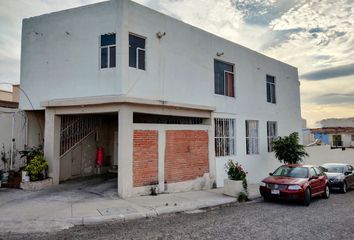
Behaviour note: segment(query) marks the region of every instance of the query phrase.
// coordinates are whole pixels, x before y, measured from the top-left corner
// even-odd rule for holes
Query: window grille
[[[246,153],[249,155],[255,154],[259,154],[259,148],[258,129],[258,121],[256,120],[246,120]]]
[[[235,151],[235,119],[217,118],[213,121],[215,121],[215,154],[217,157],[224,156],[231,156],[236,154]]]
[[[273,142],[277,137],[277,122],[272,121],[268,121],[267,124],[267,136],[268,152],[272,152],[273,150],[273,145],[272,147]]]

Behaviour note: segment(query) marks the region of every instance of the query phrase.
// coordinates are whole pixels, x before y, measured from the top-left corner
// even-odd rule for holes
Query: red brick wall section
[[[168,130],[166,133],[165,164],[165,182],[170,183],[179,182],[196,179],[198,177],[202,177],[204,173],[209,173],[208,133],[207,131],[185,130]]]
[[[158,183],[158,130],[134,130],[133,147],[133,186],[137,187],[149,185],[154,185]]]

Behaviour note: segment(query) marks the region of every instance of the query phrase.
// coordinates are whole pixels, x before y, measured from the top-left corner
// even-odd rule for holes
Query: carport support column
[[[133,185],[133,113],[131,109],[127,106],[123,106],[119,111],[118,132],[118,195],[123,198],[128,197],[132,195]]]
[[[59,184],[60,168],[60,117],[54,114],[56,110],[46,109],[45,114],[45,120],[44,143],[44,154],[49,166],[49,177],[53,178],[53,184]]]

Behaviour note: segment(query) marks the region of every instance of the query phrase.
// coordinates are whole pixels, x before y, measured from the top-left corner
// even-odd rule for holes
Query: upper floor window
[[[112,68],[116,67],[116,34],[114,33],[109,33],[111,34],[107,34],[101,35],[100,42],[100,67],[101,69],[108,68]]]
[[[145,57],[146,53],[145,44],[146,39],[133,34],[129,34],[129,66],[132,67],[143,70],[145,70]]]
[[[273,150],[273,142],[277,137],[277,122],[269,121],[267,123],[267,136],[268,152],[272,152]]]
[[[222,156],[228,156],[235,155],[235,119],[228,119],[216,118],[215,121],[215,153],[217,157]]]
[[[266,78],[266,82],[267,98],[267,102],[275,104],[276,102],[276,92],[275,81],[275,77],[273,76],[267,75]]]
[[[223,95],[231,97],[235,97],[234,76],[234,65],[223,62],[216,60],[214,60],[214,76],[215,94]]]
[[[246,120],[246,153],[249,155],[255,154],[259,154],[259,148],[258,129],[258,121],[256,120]]]

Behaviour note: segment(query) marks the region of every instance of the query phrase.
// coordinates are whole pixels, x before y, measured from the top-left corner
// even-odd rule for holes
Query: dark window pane
[[[110,55],[109,53],[110,59],[110,68],[115,67],[116,65],[116,47],[114,46],[115,47],[110,47]]]
[[[268,76],[266,76],[267,78],[267,82],[271,83],[275,83],[275,80],[273,76],[266,75]]]
[[[107,68],[108,66],[108,48],[101,48],[101,68]]]
[[[270,89],[271,87],[271,92],[270,90],[271,94],[271,101],[272,103],[276,103],[276,97],[275,93],[276,95],[275,88],[275,84],[271,84]]]
[[[136,68],[136,49],[131,46],[129,48],[129,66],[132,67]]]
[[[105,35],[101,35],[101,46],[115,45],[116,43],[116,34],[103,34]]]
[[[272,85],[268,83],[266,84],[267,92],[267,102],[269,102],[270,104],[271,100],[271,86],[269,85]]]
[[[130,34],[129,37],[129,44],[130,46],[136,48],[134,49],[139,48],[145,49],[145,39],[141,37],[140,37]]]
[[[140,49],[138,49],[138,68],[142,70],[145,70],[145,51]]]

